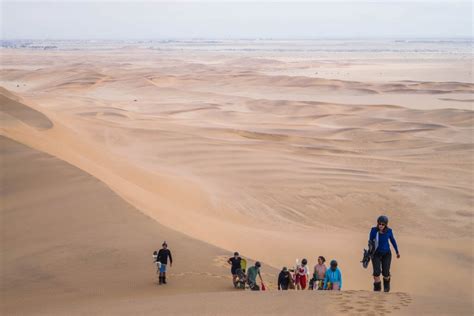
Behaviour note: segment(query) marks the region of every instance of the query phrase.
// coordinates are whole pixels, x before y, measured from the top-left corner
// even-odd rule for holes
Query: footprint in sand
[[[395,311],[400,310],[410,304],[412,300],[410,295],[406,293],[376,293],[364,291],[344,291],[346,292],[337,293],[341,295],[334,295],[334,299],[338,301],[340,305],[337,310],[342,313],[352,315],[388,315]]]
[[[346,313],[346,312],[350,312],[353,308],[350,306],[341,306],[340,311]]]
[[[216,257],[213,260],[214,265],[220,267],[229,267],[229,265],[227,261],[230,257],[230,256],[221,255]]]
[[[170,276],[175,277],[182,277],[192,275],[202,276],[206,277],[219,278],[231,279],[231,276],[227,276],[215,274],[213,274],[209,272],[195,272],[189,271],[187,272],[175,273],[171,273]]]

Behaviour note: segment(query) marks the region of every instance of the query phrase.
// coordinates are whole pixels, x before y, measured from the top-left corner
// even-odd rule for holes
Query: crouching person
[[[342,288],[342,276],[341,272],[338,267],[338,264],[336,260],[332,260],[330,263],[330,268],[326,271],[324,283],[324,289],[327,290],[341,290]]]
[[[256,281],[257,276],[257,274],[260,279],[260,280],[263,284],[263,281],[260,273],[260,269],[261,265],[259,261],[257,261],[254,266],[250,267],[247,272],[247,278],[250,289],[254,291],[259,291],[260,289]]]

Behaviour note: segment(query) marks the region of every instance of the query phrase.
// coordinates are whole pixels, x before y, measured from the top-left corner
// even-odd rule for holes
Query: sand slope
[[[253,59],[247,65],[241,57],[203,54],[179,54],[125,49],[113,55],[107,52],[32,52],[24,50],[4,55],[9,67],[2,70],[2,84],[14,92],[2,90],[2,100],[11,106],[2,108],[1,134],[74,165],[99,180],[145,215],[164,226],[230,252],[236,249],[247,256],[259,259],[276,268],[294,265],[296,258],[308,257],[311,266],[319,254],[338,259],[344,276],[345,290],[371,290],[370,271],[361,269],[359,261],[370,228],[381,211],[389,215],[402,251],[402,258],[393,262],[393,290],[406,293],[421,310],[433,311],[425,305],[442,302],[436,312],[447,313],[455,305],[464,313],[472,308],[472,284],[461,286],[472,274],[472,149],[472,128],[474,116],[469,103],[454,100],[471,99],[472,83],[457,81],[380,81],[375,74],[363,81],[266,74],[276,66],[283,71],[302,64],[298,61],[285,62]],[[446,269],[455,263],[457,273],[446,275]],[[34,71],[25,71],[22,65],[27,60]],[[52,60],[61,60],[53,66],[46,64]],[[213,263],[222,265],[222,256]]]
[[[227,291],[231,283],[227,267],[217,264],[216,260],[227,252],[184,236],[162,226],[133,208],[96,179],[66,163],[2,137],[1,141],[2,165],[2,236],[2,263],[1,284],[2,310],[6,313],[30,313],[45,312],[57,305],[76,303],[92,309],[97,302],[120,298],[147,297],[153,298],[178,292]],[[170,270],[170,283],[166,288],[157,286],[151,254],[166,238],[174,254],[175,264]]]
[[[232,290],[227,269],[223,267],[224,251],[189,238],[166,228],[146,217],[123,201],[97,180],[64,162],[2,137],[0,141],[3,167],[2,195],[4,199],[1,216],[3,225],[2,238],[2,312],[9,314],[116,314],[120,315],[160,313],[166,315],[214,315],[218,314],[235,315],[250,313],[262,315],[308,313],[317,315],[334,314],[372,315],[376,306],[383,314],[404,313],[412,308],[412,296],[405,293],[379,294],[363,291],[346,291],[341,293],[307,292],[275,292],[255,293]],[[154,282],[152,266],[148,254],[164,237],[179,251],[174,251],[175,265],[170,271],[170,285],[160,287]],[[449,306],[452,312],[466,313],[455,300]],[[265,279],[272,280],[275,271],[266,267]],[[436,302],[429,301],[430,311],[435,313]]]

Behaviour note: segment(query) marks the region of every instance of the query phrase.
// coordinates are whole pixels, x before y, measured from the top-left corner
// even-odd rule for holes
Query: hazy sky
[[[252,2],[248,1],[232,2],[228,1],[214,2],[195,1],[185,2],[91,1],[58,1],[54,2],[36,1],[8,1],[2,0],[2,39],[152,39],[175,38],[362,38],[384,37],[413,38],[452,37],[472,37],[473,6],[471,1],[334,1],[274,2],[268,1]]]

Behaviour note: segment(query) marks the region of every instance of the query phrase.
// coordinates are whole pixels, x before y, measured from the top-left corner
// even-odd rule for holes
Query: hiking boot
[[[389,279],[385,279],[384,277],[383,282],[384,292],[389,292],[390,290],[390,277]]]
[[[374,291],[381,291],[381,283],[383,282],[374,282]]]

